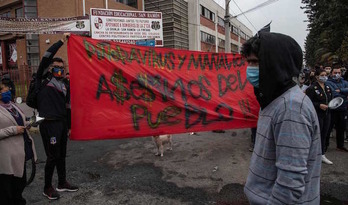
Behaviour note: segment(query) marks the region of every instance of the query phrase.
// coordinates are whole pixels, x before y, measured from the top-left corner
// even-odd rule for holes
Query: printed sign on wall
[[[156,46],[163,46],[162,12],[148,12],[136,11],[114,10],[101,9],[91,8],[91,18],[90,16],[92,37],[93,39],[114,40],[138,40],[155,39],[156,43]]]

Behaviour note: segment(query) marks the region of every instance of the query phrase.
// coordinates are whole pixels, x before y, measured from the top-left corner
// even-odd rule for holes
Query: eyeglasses
[[[60,69],[64,69],[64,66],[51,66],[54,68]]]

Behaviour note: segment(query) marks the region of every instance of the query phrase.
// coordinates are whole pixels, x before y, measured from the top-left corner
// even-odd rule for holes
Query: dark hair
[[[342,66],[338,63],[333,63],[331,70],[330,74],[331,73],[332,74],[334,69],[340,69],[341,67]]]
[[[332,67],[332,71],[334,69],[340,69],[342,66],[338,63],[333,63]]]
[[[322,72],[325,72],[326,73],[325,69],[324,69],[318,68],[320,69],[316,69],[315,74],[315,76],[319,76]]]
[[[258,57],[259,50],[260,44],[260,39],[258,37],[254,36],[245,42],[242,46],[241,50],[241,54],[245,57],[247,57],[253,54],[257,57]]]
[[[61,59],[63,58],[56,57],[52,59],[51,63],[58,62],[63,63],[65,62]]]

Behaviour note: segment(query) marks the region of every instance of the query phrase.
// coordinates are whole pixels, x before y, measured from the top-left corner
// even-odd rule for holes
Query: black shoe
[[[50,188],[44,189],[43,195],[49,199],[52,200],[56,200],[60,198],[60,196],[53,187],[48,187]]]
[[[338,151],[347,152],[348,152],[348,149],[344,147],[339,147],[341,148],[337,148]]]
[[[76,186],[71,185],[67,182],[66,182],[62,185],[57,185],[59,186],[55,189],[59,192],[63,192],[65,191],[70,192],[74,192],[78,191],[79,188]]]

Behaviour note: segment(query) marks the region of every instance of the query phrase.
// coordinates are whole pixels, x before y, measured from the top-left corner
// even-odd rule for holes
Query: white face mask
[[[327,81],[328,77],[326,76],[319,76],[318,82],[319,81],[323,83],[325,83]]]
[[[333,79],[337,79],[336,80],[340,78],[341,76],[341,75],[337,73],[337,74],[333,76]]]

